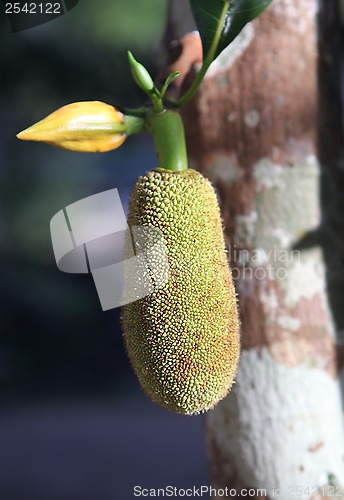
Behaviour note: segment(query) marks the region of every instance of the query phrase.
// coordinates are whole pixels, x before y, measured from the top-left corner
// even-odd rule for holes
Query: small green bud
[[[130,51],[128,51],[128,57],[132,73],[136,83],[144,92],[149,93],[153,92],[154,86],[154,82],[146,68],[141,64],[136,61],[134,57]]]

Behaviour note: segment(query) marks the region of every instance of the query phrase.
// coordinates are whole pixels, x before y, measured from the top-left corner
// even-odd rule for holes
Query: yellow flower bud
[[[42,120],[18,134],[17,137],[23,140],[44,142],[64,149],[81,152],[104,152],[112,150],[120,146],[126,140],[126,126],[124,123],[124,115],[112,106],[98,101],[92,101],[90,102],[79,102],[70,104],[63,107],[54,112]]]

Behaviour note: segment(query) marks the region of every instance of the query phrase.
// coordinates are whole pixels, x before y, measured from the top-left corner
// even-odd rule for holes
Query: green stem
[[[230,0],[225,0],[223,8],[217,28],[212,42],[209,50],[206,57],[203,62],[202,66],[190,88],[188,90],[182,97],[177,100],[166,98],[170,103],[177,107],[181,107],[191,100],[198,88],[202,82],[205,75],[211,63],[213,62],[220,39],[227,12],[230,4]]]
[[[123,125],[124,129],[123,132],[125,132],[127,136],[128,135],[132,135],[140,132],[143,131],[145,124],[145,119],[137,116],[129,115],[125,115],[124,117],[124,121]]]
[[[153,108],[154,112],[159,113],[163,111],[163,103],[161,98],[159,94],[158,96],[157,93],[153,91],[149,95],[151,99],[153,106]]]
[[[147,108],[144,106],[142,106],[138,108],[121,108],[119,109],[124,115],[132,117],[145,118],[147,112]]]
[[[170,110],[164,110],[159,113],[152,111],[147,115],[146,124],[146,129],[152,136],[159,163],[159,167],[167,170],[176,171],[182,171],[187,169],[188,165],[184,129],[183,124],[180,116],[178,112]]]

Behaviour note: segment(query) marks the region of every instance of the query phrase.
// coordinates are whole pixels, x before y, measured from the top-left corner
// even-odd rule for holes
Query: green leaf
[[[215,35],[219,22],[222,22],[224,8],[228,3],[228,9],[226,13],[220,38],[213,60],[233,41],[247,23],[253,20],[263,12],[273,0],[190,0],[191,8],[202,40],[203,50],[203,58],[205,59],[208,53]]]

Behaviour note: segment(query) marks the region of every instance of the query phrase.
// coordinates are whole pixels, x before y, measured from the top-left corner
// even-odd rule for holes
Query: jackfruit
[[[156,169],[139,178],[131,194],[128,219],[129,226],[145,226],[156,227],[162,232],[169,262],[169,278],[167,284],[146,297],[126,305],[122,308],[122,322],[125,345],[133,368],[146,394],[155,402],[172,412],[188,415],[201,413],[213,408],[230,390],[236,373],[240,350],[238,309],[236,295],[226,254],[221,217],[216,195],[210,181],[194,170],[190,169],[178,172]]]

